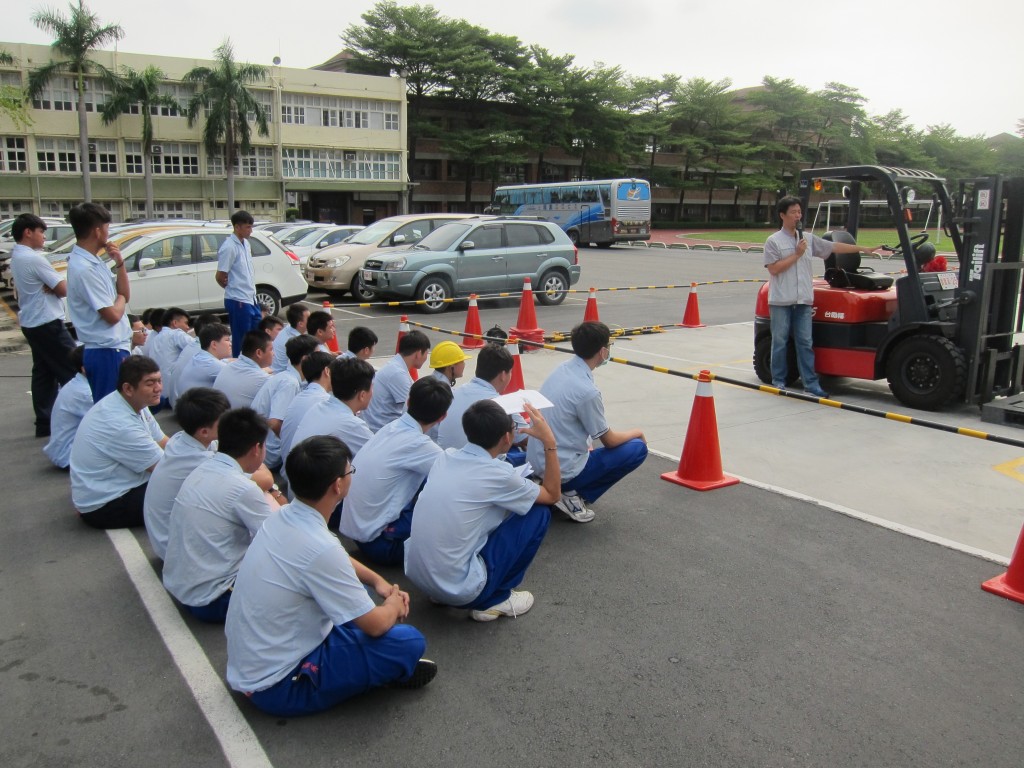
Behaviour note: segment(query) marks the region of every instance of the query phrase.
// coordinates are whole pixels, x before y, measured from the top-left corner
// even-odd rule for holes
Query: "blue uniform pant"
[[[244,336],[248,332],[257,328],[262,318],[262,312],[256,304],[251,304],[235,300],[225,300],[225,308],[228,315],[232,339],[232,356],[236,358],[240,356]]]
[[[285,678],[265,690],[252,693],[249,698],[256,707],[274,716],[285,717],[305,715],[325,710],[353,696],[395,681],[409,680],[425,650],[426,640],[416,628],[398,623],[380,638],[371,638],[350,622],[342,626],[335,626],[324,641],[300,662]]]
[[[484,610],[507,600],[513,588],[521,583],[544,538],[550,522],[550,507],[536,503],[525,515],[511,514],[490,535],[480,554],[487,567],[487,580],[481,593],[472,602],[458,607],[473,610]]]
[[[225,622],[232,592],[232,589],[228,589],[223,593],[208,604],[203,606],[192,606],[186,605],[185,608],[194,616],[202,621],[209,623],[218,623],[222,624]]]
[[[377,538],[369,542],[355,542],[366,559],[376,564],[388,566],[402,566],[404,562],[404,543],[410,537],[412,516],[417,494],[407,507],[402,510],[399,517],[385,528]]]
[[[582,471],[573,478],[563,481],[562,491],[570,490],[575,492],[588,503],[595,502],[616,483],[641,465],[648,455],[647,443],[637,437],[613,448],[599,447],[590,452],[587,462]]]
[[[93,395],[94,402],[97,402],[108,394],[117,390],[117,383],[121,363],[129,356],[129,352],[125,350],[104,348],[100,349],[92,349],[86,348],[83,353],[83,364]]]

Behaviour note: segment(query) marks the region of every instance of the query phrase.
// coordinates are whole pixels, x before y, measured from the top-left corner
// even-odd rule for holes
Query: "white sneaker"
[[[509,599],[484,610],[472,610],[471,617],[474,621],[483,622],[492,621],[502,616],[515,618],[529,611],[534,603],[534,598],[531,592],[525,590],[521,591],[512,590]]]
[[[574,521],[580,523],[586,523],[592,521],[595,517],[595,512],[586,506],[583,499],[575,491],[563,491],[560,499],[554,506],[563,512]]]

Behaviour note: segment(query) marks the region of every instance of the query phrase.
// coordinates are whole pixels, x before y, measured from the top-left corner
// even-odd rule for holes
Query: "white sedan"
[[[299,257],[300,263],[304,268],[309,257],[319,250],[342,242],[355,233],[365,228],[355,225],[332,226],[311,230],[301,236],[286,243],[289,250]]]

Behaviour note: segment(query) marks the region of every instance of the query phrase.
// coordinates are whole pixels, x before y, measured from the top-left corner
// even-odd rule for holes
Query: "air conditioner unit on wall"
[[[357,157],[357,152],[344,152],[344,160],[348,162],[352,162],[356,161]]]
[[[162,154],[162,145],[151,145],[151,154],[156,155]]]
[[[89,152],[95,152],[97,149],[97,145],[94,143],[88,143],[87,147]]]

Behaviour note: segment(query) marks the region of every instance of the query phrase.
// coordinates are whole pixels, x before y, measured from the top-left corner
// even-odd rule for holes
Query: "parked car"
[[[362,274],[363,283],[382,297],[413,298],[424,301],[423,308],[428,313],[444,312],[448,306],[447,299],[474,294],[486,294],[520,290],[526,277],[530,277],[537,299],[545,305],[556,305],[564,300],[568,288],[579,281],[578,250],[559,226],[549,222],[493,218],[480,220],[448,223],[428,235],[412,248],[380,254],[366,261]]]
[[[329,226],[319,230],[314,230],[288,243],[289,249],[299,257],[301,266],[305,267],[308,259],[311,255],[319,250],[345,241],[352,235],[365,228],[358,225],[340,225],[336,226]]]
[[[254,229],[260,230],[268,234],[275,234],[281,231],[292,228],[298,225],[307,224],[313,224],[308,220],[298,220],[289,222],[280,222],[260,224],[255,225]]]
[[[46,237],[44,248],[48,248],[55,243],[65,240],[70,237],[73,241],[73,230],[70,224],[58,219],[43,218],[47,224]],[[12,238],[0,243],[0,283],[7,288],[13,288],[13,283],[10,274],[10,265],[11,253],[15,244]],[[10,238],[10,227],[6,235]]]
[[[384,250],[399,247],[408,247],[418,242],[438,227],[454,221],[480,218],[473,214],[405,214],[379,220],[353,235],[344,243],[326,248],[310,256],[304,271],[305,278],[310,287],[321,290],[333,295],[340,295],[350,291],[358,301],[371,301],[376,294],[361,284],[361,270],[366,260]]]

